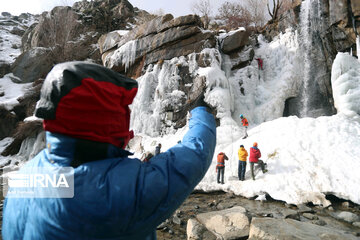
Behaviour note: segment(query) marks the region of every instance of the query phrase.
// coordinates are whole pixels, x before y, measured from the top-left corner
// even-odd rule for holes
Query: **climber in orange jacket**
[[[244,125],[245,133],[243,139],[247,138],[248,137],[247,130],[247,129],[249,125],[248,121],[242,114],[238,117],[240,117],[243,127]]]
[[[225,153],[221,152],[217,155],[217,163],[216,167],[217,175],[217,183],[220,183],[220,177],[221,179],[221,184],[224,184],[224,174],[225,164],[225,160],[228,160],[228,158]]]

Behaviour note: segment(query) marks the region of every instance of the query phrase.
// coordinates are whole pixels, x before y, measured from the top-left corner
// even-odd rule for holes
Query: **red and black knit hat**
[[[42,87],[40,99],[36,106],[35,116],[44,119],[43,125],[46,131],[68,135],[73,137],[112,144],[118,147],[125,148],[128,142],[133,136],[133,132],[129,131],[130,119],[130,110],[128,105],[131,104],[137,92],[138,86],[137,81],[129,78],[100,65],[84,62],[68,62],[56,65],[49,73],[46,78]]]

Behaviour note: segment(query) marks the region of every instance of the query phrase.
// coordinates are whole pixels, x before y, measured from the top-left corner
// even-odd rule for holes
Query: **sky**
[[[54,7],[60,5],[71,5],[77,1],[73,0],[9,0],[0,0],[0,12],[9,12],[13,15],[18,15],[24,12],[28,12],[34,14],[38,14],[44,11],[49,11]],[[151,1],[137,0],[130,0],[129,2],[135,7],[140,9],[145,10],[151,13],[155,13],[162,9],[164,13],[171,13],[176,17],[193,13],[191,9],[192,4],[196,1],[192,0],[172,1],[171,4],[166,0],[155,0]],[[216,9],[220,6],[223,0],[210,0],[210,4]]]

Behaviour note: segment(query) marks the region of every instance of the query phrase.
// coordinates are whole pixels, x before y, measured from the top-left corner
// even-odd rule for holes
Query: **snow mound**
[[[214,156],[211,167],[202,181],[196,188],[206,191],[222,190],[231,191],[238,195],[250,197],[267,193],[275,199],[285,201],[292,204],[311,203],[327,206],[331,203],[325,199],[325,194],[332,194],[340,198],[349,199],[354,202],[360,203],[360,193],[358,189],[360,182],[357,171],[351,171],[351,169],[360,169],[360,148],[356,147],[360,145],[360,123],[342,115],[337,115],[329,117],[309,118],[301,119],[294,117],[281,118],[261,124],[249,131],[249,137],[244,140],[229,136],[224,139],[222,134],[218,132],[216,154],[221,151],[225,152],[229,158],[225,171],[225,185],[216,184],[216,156]],[[238,166],[238,160],[237,151],[242,143],[248,151],[254,141],[258,142],[262,154],[262,158],[268,165],[269,172],[264,174],[260,173],[256,176],[256,180],[248,179],[243,182],[239,181],[237,172]],[[249,163],[246,170],[249,171]]]

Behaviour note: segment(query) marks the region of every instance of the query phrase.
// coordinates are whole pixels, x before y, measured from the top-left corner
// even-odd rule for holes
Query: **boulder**
[[[213,240],[217,239],[216,236],[206,229],[200,222],[193,218],[190,218],[187,223],[187,227],[186,229],[187,235],[187,239],[190,240]]]
[[[360,217],[356,214],[355,214],[351,212],[344,211],[337,213],[333,213],[332,215],[336,218],[347,222],[350,223],[356,222],[360,220]]]
[[[53,61],[54,57],[57,53],[57,51],[53,49],[47,48],[38,47],[31,50],[21,54],[16,60],[11,67],[11,70],[15,76],[21,79],[21,83],[25,83],[32,82],[38,79],[38,78],[45,77],[53,65]]]
[[[352,225],[356,227],[360,228],[360,222],[354,222]]]
[[[249,235],[249,229],[250,223],[248,218],[246,214],[246,209],[242,207],[238,206],[228,209],[224,210],[205,213],[198,214],[197,218],[207,229],[220,237],[220,239],[238,239],[246,237]]]
[[[249,44],[249,39],[250,33],[244,29],[242,27],[242,29],[230,32],[220,39],[221,43],[220,41],[221,46],[221,50],[225,53],[229,53],[235,50],[239,49],[248,44]]]
[[[36,47],[20,55],[13,64],[11,69],[14,75],[20,78],[22,83],[26,83],[35,81],[39,78],[45,77],[52,67],[56,53],[53,49],[40,47]]]
[[[298,239],[317,240],[321,239],[326,240],[357,239],[355,236],[346,232],[332,228],[329,228],[312,224],[307,222],[302,222],[289,219],[258,218],[253,218],[251,222],[249,236],[249,240],[259,240],[286,239]]]

